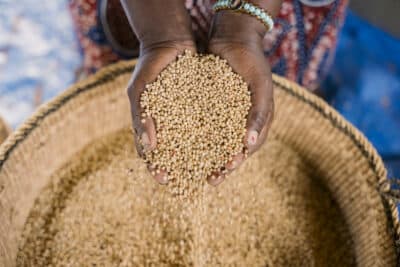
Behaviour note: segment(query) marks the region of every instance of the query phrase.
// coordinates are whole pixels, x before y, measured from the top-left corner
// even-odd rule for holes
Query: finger
[[[164,185],[168,184],[168,176],[166,171],[158,169],[150,165],[147,166],[147,167],[149,171],[152,176],[159,184]]]
[[[156,146],[156,137],[155,124],[154,120],[145,113],[140,103],[142,94],[146,89],[147,85],[155,80],[157,76],[168,63],[163,61],[163,57],[159,57],[156,55],[146,55],[141,57],[135,68],[128,90],[128,95],[130,103],[133,126],[143,149],[147,151],[153,150]]]
[[[268,130],[267,124],[268,126],[272,120],[273,102],[273,96],[272,77],[269,65],[264,56],[263,52],[258,46],[228,45],[225,44],[220,47],[217,47],[215,52],[227,60],[235,72],[239,73],[244,79],[248,85],[251,92],[251,98],[252,106],[249,111],[246,128],[247,130],[243,141],[249,154],[253,153],[264,143]]]
[[[142,93],[146,90],[146,86],[152,82],[155,81],[160,72],[171,62],[175,60],[178,55],[184,51],[174,49],[164,49],[160,48],[155,52],[146,54],[141,56],[136,66],[127,90],[130,103],[133,126],[138,139],[143,143],[143,148],[146,150],[153,150],[156,146],[156,138],[155,123],[153,119],[144,114],[144,111],[140,104]]]
[[[131,83],[130,89],[128,89],[128,94],[131,108],[132,122],[136,138],[135,140],[139,155],[143,155],[144,152],[153,150],[156,146],[156,134],[154,120],[150,117],[144,115],[144,112],[140,104],[140,96],[143,91],[142,86],[138,81]]]
[[[242,153],[238,153],[240,154],[235,155],[230,162],[228,162],[225,166],[228,171],[228,173],[232,172],[233,170],[237,168],[241,165],[245,158],[245,155]]]
[[[145,117],[147,118],[142,118],[140,122],[141,126],[140,126],[143,130],[143,131],[140,136],[143,149],[144,152],[151,151],[155,148],[157,143],[156,136],[156,130],[154,120],[150,117]]]
[[[168,177],[166,172],[165,171],[157,170],[156,171],[152,173],[152,175],[154,178],[159,184],[164,185],[168,184]]]
[[[225,179],[225,175],[219,172],[214,172],[212,175],[207,178],[207,181],[210,185],[215,186],[216,186],[222,183]]]
[[[250,82],[249,86],[251,91],[251,98],[252,106],[249,111],[247,123],[247,129],[244,142],[247,149],[250,154],[254,153],[264,142],[268,131],[268,127],[272,121],[273,113],[273,92],[271,78],[270,80],[269,75],[263,75],[261,78],[251,79],[255,82]]]
[[[269,130],[273,121],[274,115],[274,103],[272,100],[270,110],[267,121],[263,129],[262,129],[258,139],[258,142],[254,148],[254,150],[248,153],[250,153],[250,154],[257,150],[262,146],[266,139],[268,135]]]
[[[134,136],[135,146],[139,156],[143,158],[146,152],[153,150],[156,146],[157,140],[153,137],[156,136],[156,131],[154,122],[152,118],[150,117],[145,118],[147,119],[142,119],[141,122],[135,123],[136,129],[134,126],[134,132],[135,130]],[[148,136],[152,137],[154,138],[148,138],[150,137]]]

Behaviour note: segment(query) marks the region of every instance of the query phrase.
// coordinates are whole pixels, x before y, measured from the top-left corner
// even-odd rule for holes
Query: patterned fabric
[[[264,41],[265,56],[270,62],[273,72],[287,77],[311,89],[316,89],[326,74],[334,53],[338,31],[342,24],[348,0],[317,0],[309,1],[310,5],[304,0],[284,0],[281,11],[277,19],[275,28],[265,36]],[[75,22],[84,57],[84,70],[89,73],[95,71],[101,67],[121,58],[110,46],[107,41],[99,21],[98,6],[100,0],[70,0],[70,7],[73,18]],[[207,39],[207,35],[213,15],[212,6],[215,1],[211,0],[186,0],[186,6],[192,18],[192,25],[197,41],[204,44]],[[317,2],[325,5],[316,7]]]
[[[100,22],[97,8],[98,4],[96,0],[72,0],[69,5],[72,17],[76,27],[77,35],[83,54],[83,69],[85,73],[93,73],[98,69],[110,63],[117,61],[119,57],[112,49],[106,38]]]

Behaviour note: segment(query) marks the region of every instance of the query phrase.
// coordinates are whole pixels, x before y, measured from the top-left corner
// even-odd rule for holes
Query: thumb
[[[268,130],[272,121],[274,108],[273,95],[272,77],[270,73],[266,73],[265,75],[254,75],[251,80],[249,86],[251,93],[251,98],[252,106],[249,112],[247,122],[247,130],[244,142],[247,149],[250,154],[256,151],[264,142],[267,136]]]

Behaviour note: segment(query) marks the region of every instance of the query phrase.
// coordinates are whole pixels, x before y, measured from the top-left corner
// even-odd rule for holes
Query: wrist
[[[251,43],[256,44],[260,43],[264,36],[266,32],[265,26],[256,19],[248,15],[229,10],[224,10],[216,13],[213,19],[211,27],[210,36],[211,40],[216,40],[233,42],[238,43]]]
[[[227,39],[238,42],[254,43],[260,43],[267,32],[268,28],[257,18],[251,15],[238,12],[234,10],[223,10],[216,12],[213,20],[210,37],[213,39]],[[278,15],[281,5],[282,0],[249,0],[248,2],[265,10],[274,18]]]
[[[131,26],[140,43],[142,49],[146,49],[165,45],[170,46],[180,44],[185,44],[193,41],[193,37],[191,27],[191,22],[190,17],[184,5],[184,0],[170,0],[166,1],[162,0],[121,0]]]

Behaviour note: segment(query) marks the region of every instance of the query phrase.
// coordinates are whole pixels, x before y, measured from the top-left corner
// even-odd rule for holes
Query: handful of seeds
[[[162,71],[153,83],[147,85],[145,91],[141,97],[141,105],[144,110],[144,117],[149,116],[153,118],[155,122],[157,135],[157,146],[155,150],[145,153],[146,161],[159,170],[167,170],[169,182],[176,194],[186,194],[189,183],[198,182],[202,183],[207,177],[214,175],[223,170],[223,166],[231,160],[233,156],[244,151],[243,141],[246,131],[246,117],[251,106],[250,93],[247,85],[241,77],[235,73],[225,60],[213,55],[200,55],[187,52]]]

